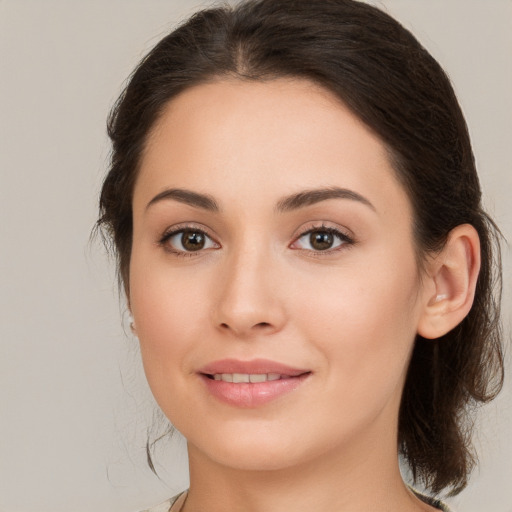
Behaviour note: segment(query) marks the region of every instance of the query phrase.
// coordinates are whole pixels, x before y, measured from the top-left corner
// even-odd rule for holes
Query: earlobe
[[[130,324],[129,322],[130,329],[133,335],[137,337],[137,333],[132,311],[130,298],[129,291],[125,286],[126,299],[127,301],[127,306],[130,318]]]
[[[459,324],[469,312],[473,302],[480,265],[480,246],[478,233],[474,227],[468,224],[458,226],[451,231],[444,247],[428,264],[428,279],[431,285],[425,287],[426,292],[422,314],[418,326],[418,334],[424,338],[433,339],[441,337]]]
[[[133,313],[132,313],[130,304],[128,304],[129,322],[130,331],[131,331],[134,336],[137,336],[137,334],[135,322],[133,317]]]

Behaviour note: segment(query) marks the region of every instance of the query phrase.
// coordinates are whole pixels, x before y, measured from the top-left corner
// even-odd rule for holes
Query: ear
[[[424,304],[418,327],[418,334],[424,338],[435,339],[447,333],[459,324],[469,312],[473,303],[478,274],[480,269],[480,243],[478,234],[475,228],[467,223],[458,226],[451,231],[443,249],[427,263],[427,276],[424,280]]]

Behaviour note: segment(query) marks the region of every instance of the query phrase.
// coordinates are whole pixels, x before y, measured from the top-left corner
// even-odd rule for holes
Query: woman
[[[469,439],[469,408],[493,398],[503,383],[498,308],[492,289],[501,272],[493,248],[497,228],[481,208],[480,189],[465,123],[447,76],[407,30],[376,8],[354,1],[261,0],[200,12],[164,39],[141,62],[112,112],[108,128],[113,145],[111,168],[102,188],[99,224],[112,239],[150,387],[162,411],[187,440],[190,466],[190,491],[153,509],[189,512],[209,510],[423,511],[448,510],[439,500],[423,496],[402,483],[398,455],[405,457],[415,479],[434,495],[447,491],[455,494],[464,487],[475,460]]]

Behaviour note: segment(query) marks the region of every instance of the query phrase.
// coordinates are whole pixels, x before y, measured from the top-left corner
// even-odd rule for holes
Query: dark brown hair
[[[113,146],[110,169],[101,190],[99,226],[111,242],[118,259],[119,277],[127,292],[132,238],[132,192],[147,137],[166,104],[182,91],[195,85],[228,77],[241,80],[262,81],[283,77],[308,79],[330,90],[382,139],[387,148],[396,173],[409,196],[414,210],[414,230],[420,263],[424,255],[442,248],[451,229],[463,223],[474,225],[480,237],[482,261],[473,307],[461,324],[438,340],[416,339],[403,394],[399,418],[399,449],[411,468],[414,481],[420,481],[435,494],[447,489],[454,495],[464,487],[476,459],[471,446],[472,412],[476,405],[493,399],[503,384],[503,364],[499,315],[501,272],[498,229],[481,208],[481,192],[465,120],[446,74],[409,31],[379,9],[355,0],[250,0],[233,7],[226,6],[200,11],[158,43],[137,67],[109,116],[108,131]]]

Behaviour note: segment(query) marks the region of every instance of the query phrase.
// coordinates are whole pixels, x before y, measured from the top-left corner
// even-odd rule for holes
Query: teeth
[[[264,381],[268,380],[268,376],[265,374],[252,374],[248,376],[251,383],[260,382],[266,382]]]
[[[219,381],[221,380],[226,382],[239,383],[254,383],[278,380],[282,378],[286,378],[286,376],[282,376],[278,373],[260,374],[246,374],[234,373],[232,374],[226,373],[222,374],[214,374],[212,379]]]

